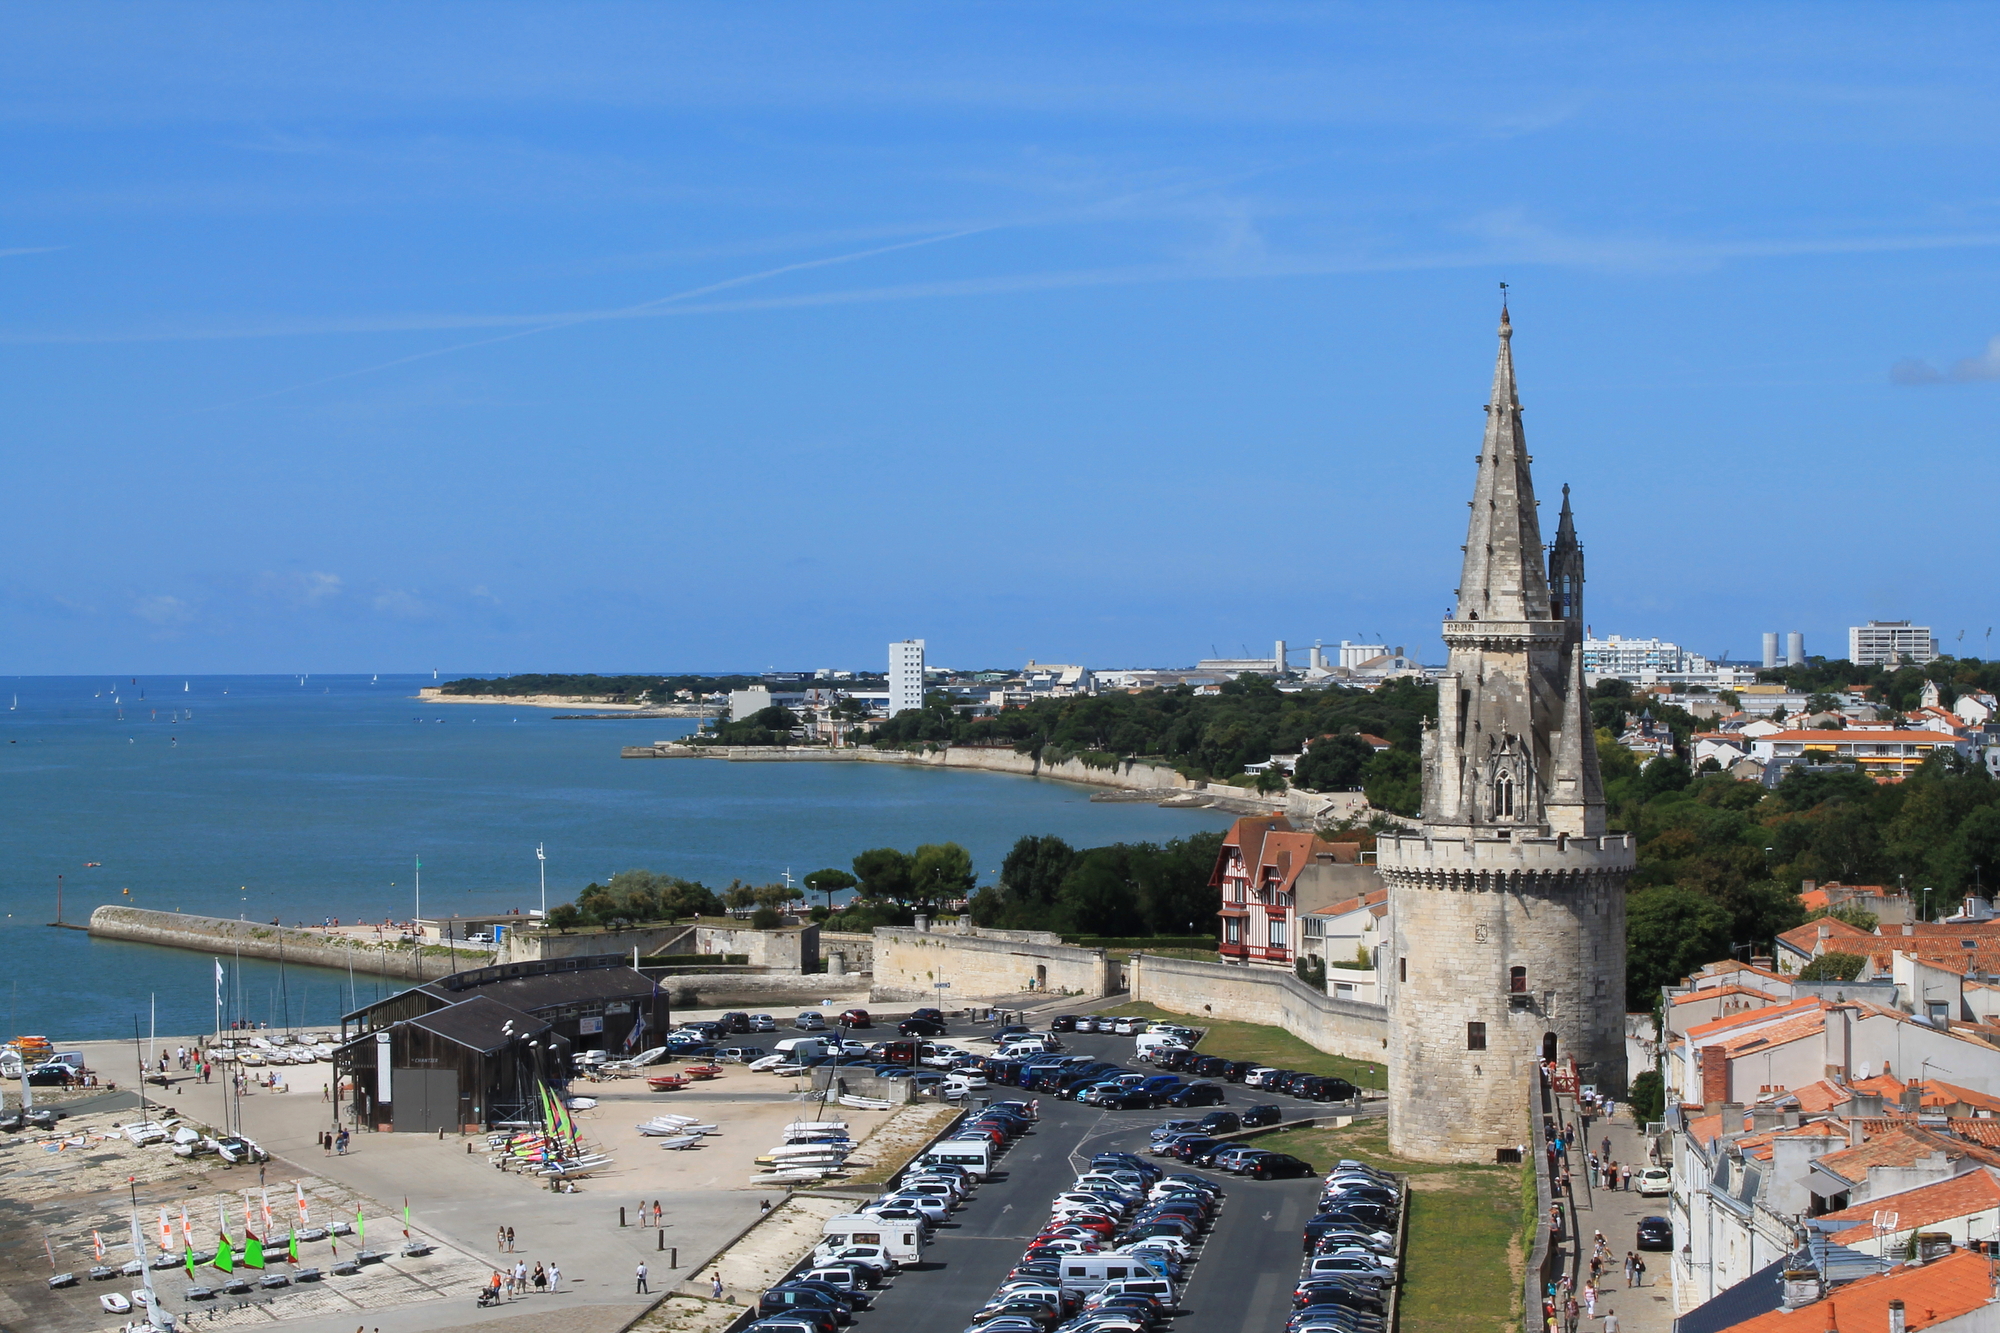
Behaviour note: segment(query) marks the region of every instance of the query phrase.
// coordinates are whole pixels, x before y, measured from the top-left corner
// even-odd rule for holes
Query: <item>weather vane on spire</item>
[[[1499,283],[1499,287],[1502,293],[1503,305],[1503,312],[1507,307],[1507,291],[1509,287],[1508,283],[1503,281]]]

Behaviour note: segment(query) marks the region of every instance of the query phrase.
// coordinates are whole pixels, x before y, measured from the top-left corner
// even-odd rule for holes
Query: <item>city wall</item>
[[[93,910],[87,932],[94,937],[193,950],[224,956],[244,956],[338,969],[416,981],[434,979],[456,970],[486,966],[495,960],[492,951],[458,947],[454,953],[435,945],[418,950],[407,944],[356,940],[311,929],[109,905]]]
[[[827,972],[834,975],[837,957],[840,974],[873,973],[874,939],[872,934],[822,931],[820,937],[820,951],[827,964]]]
[[[1359,1060],[1387,1062],[1388,1014],[1385,1005],[1329,997],[1282,970],[1206,962],[1135,953],[1125,967],[1132,999],[1189,1016],[1248,1022],[1283,1028],[1319,1050]]]
[[[565,932],[557,930],[509,932],[502,961],[526,961],[615,954],[630,957],[635,947],[642,958],[664,955],[745,956],[749,967],[794,974],[815,972],[819,958],[819,928],[817,923],[773,930],[667,923],[621,928],[582,927]]]
[[[769,1010],[782,1024],[786,1022],[785,1011],[823,1008],[822,1001],[830,1001],[832,1010],[864,1006],[871,1000],[867,976],[790,975],[775,973],[670,973],[661,969],[641,968],[645,975],[657,979],[675,1011],[721,1009]]]
[[[1008,996],[1033,991],[1100,997],[1116,994],[1122,981],[1119,967],[1104,950],[1066,946],[1047,932],[1016,932],[988,930],[942,933],[909,928],[881,927],[874,932],[872,997],[878,1001],[927,1000],[944,1005],[969,999]]]

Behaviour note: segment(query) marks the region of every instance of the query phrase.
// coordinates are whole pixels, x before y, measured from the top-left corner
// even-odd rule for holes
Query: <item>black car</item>
[[[1355,1085],[1343,1078],[1328,1076],[1319,1079],[1312,1095],[1315,1100],[1344,1102],[1354,1100],[1358,1094]]]
[[[724,1014],[720,1022],[725,1033],[736,1034],[747,1034],[753,1030],[749,1015],[742,1012],[730,1012]]]
[[[940,1009],[933,1007],[921,1007],[911,1011],[909,1018],[932,1020],[941,1023],[945,1021],[945,1015]]]
[[[1639,1250],[1672,1250],[1673,1235],[1671,1222],[1667,1218],[1658,1216],[1649,1216],[1641,1219],[1637,1227],[1636,1245]]]
[[[1229,1070],[1233,1067],[1231,1062],[1219,1056],[1203,1055],[1196,1058],[1189,1064],[1188,1071],[1198,1077],[1203,1078],[1227,1077]]]
[[[1317,1174],[1311,1164],[1290,1155],[1278,1153],[1271,1153],[1257,1159],[1246,1174],[1257,1180],[1312,1177]]]
[[[945,1035],[947,1031],[946,1025],[941,1021],[913,1016],[902,1021],[898,1025],[899,1034],[906,1037],[933,1037]]]
[[[1280,1107],[1273,1104],[1259,1104],[1247,1108],[1240,1114],[1241,1126],[1247,1128],[1279,1123],[1282,1118]]]
[[[1230,1061],[1224,1078],[1227,1082],[1238,1083],[1245,1082],[1250,1072],[1258,1067],[1255,1062],[1247,1061]]]
[[[1152,1109],[1155,1104],[1155,1097],[1139,1088],[1134,1088],[1127,1091],[1102,1098],[1096,1104],[1106,1109]]]
[[[806,1288],[778,1287],[765,1292],[759,1302],[759,1315],[783,1315],[813,1319],[823,1333],[829,1333],[840,1324],[851,1321],[852,1317],[843,1302],[821,1291]]]
[[[1166,1104],[1177,1107],[1208,1106],[1224,1104],[1225,1097],[1221,1087],[1211,1083],[1193,1083],[1173,1091],[1165,1098]]]
[[[1183,1048],[1168,1048],[1158,1052],[1153,1061],[1157,1067],[1165,1071],[1174,1072],[1186,1070],[1197,1057],[1194,1052]]]
[[[1056,1015],[1050,1021],[1048,1030],[1056,1032],[1072,1032],[1076,1030],[1076,1017],[1072,1015]]]
[[[1168,1155],[1178,1160],[1193,1165],[1205,1158],[1211,1158],[1214,1152],[1227,1145],[1226,1141],[1210,1137],[1184,1139],[1175,1144]]]
[[[1363,1229],[1372,1233],[1379,1229],[1364,1223],[1359,1219],[1339,1212],[1322,1211],[1305,1223],[1303,1235],[1303,1251],[1309,1254],[1315,1250],[1321,1238],[1330,1232],[1340,1229]]]
[[[1243,1127],[1241,1119],[1233,1112],[1225,1111],[1211,1111],[1199,1121],[1199,1128],[1208,1133],[1217,1135],[1236,1132]]]

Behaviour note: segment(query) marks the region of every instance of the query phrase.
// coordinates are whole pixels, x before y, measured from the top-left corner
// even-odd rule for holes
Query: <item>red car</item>
[[[866,1009],[854,1008],[842,1012],[838,1017],[837,1022],[841,1027],[851,1029],[867,1029],[873,1026],[871,1017]]]

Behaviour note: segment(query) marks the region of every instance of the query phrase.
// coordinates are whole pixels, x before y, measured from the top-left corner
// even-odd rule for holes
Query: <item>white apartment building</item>
[[[891,718],[904,711],[922,709],[925,686],[925,640],[908,639],[889,644],[888,685],[889,689],[888,712]]]
[[[1675,643],[1654,638],[1638,639],[1613,635],[1605,639],[1585,638],[1583,645],[1585,670],[1587,674],[1634,677],[1648,673],[1659,674],[1704,673],[1714,671],[1714,664],[1702,655],[1682,648]]]
[[[1867,625],[1849,627],[1849,660],[1856,665],[1896,665],[1906,656],[1919,665],[1928,663],[1938,656],[1936,641],[1929,627],[1915,626],[1908,621],[1871,621]]]

